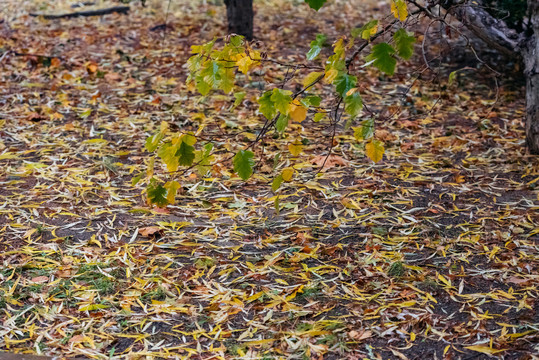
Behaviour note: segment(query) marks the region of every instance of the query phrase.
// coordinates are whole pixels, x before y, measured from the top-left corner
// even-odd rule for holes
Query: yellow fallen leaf
[[[464,348],[471,350],[482,353],[492,355],[505,351],[507,349],[494,349],[488,346],[482,345],[470,345],[472,346],[467,346]]]
[[[287,168],[283,170],[282,175],[283,180],[284,180],[287,182],[291,181],[294,173],[294,169],[292,168]]]

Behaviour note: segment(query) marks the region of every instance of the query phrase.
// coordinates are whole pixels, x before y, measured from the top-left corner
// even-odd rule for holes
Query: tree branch
[[[99,16],[108,14],[113,13],[120,13],[125,14],[130,10],[129,6],[118,6],[114,7],[101,9],[81,11],[69,13],[59,14],[30,13],[29,15],[35,17],[42,17],[45,19],[50,19],[71,18],[83,16]]]
[[[478,37],[490,46],[510,56],[520,55],[522,43],[525,39],[525,36],[508,27],[504,21],[496,18],[486,11],[480,0],[474,0],[474,2],[467,0],[462,1],[450,0],[438,0],[437,3],[469,29]]]

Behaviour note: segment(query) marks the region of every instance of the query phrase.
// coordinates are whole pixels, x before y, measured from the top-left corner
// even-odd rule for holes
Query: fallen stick
[[[91,16],[99,16],[114,13],[120,13],[125,14],[130,10],[129,6],[117,6],[108,8],[93,10],[80,11],[76,12],[60,14],[54,14],[32,13],[28,15],[35,17],[42,17],[45,19],[53,19],[68,18],[72,18],[84,16],[84,17]]]

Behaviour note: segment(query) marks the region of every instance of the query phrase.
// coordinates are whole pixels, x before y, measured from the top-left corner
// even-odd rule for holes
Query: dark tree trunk
[[[524,56],[526,83],[527,81],[526,92],[527,107],[526,116],[526,143],[531,153],[539,155],[539,0],[528,0],[531,25],[533,29],[533,33],[527,43],[523,52]]]
[[[227,10],[228,32],[232,34],[244,35],[246,39],[251,40],[253,37],[253,0],[225,0]]]
[[[524,74],[526,78],[526,143],[531,154],[539,155],[539,0],[527,0],[531,29],[529,33],[524,32],[518,33],[508,27],[503,20],[495,18],[486,11],[479,0],[469,1],[439,0],[439,4],[466,26],[477,36],[493,47],[507,54],[517,57],[521,57],[524,63]]]

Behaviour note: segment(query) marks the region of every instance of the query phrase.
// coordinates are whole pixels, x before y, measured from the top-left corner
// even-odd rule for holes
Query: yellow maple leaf
[[[176,195],[179,188],[180,190],[181,186],[177,181],[168,181],[164,186],[167,190],[167,200],[170,204],[174,204]]]
[[[246,74],[255,63],[247,54],[243,53],[240,58],[236,62],[237,67],[238,65],[238,70],[244,74]]]
[[[385,149],[383,145],[380,141],[376,140],[371,140],[373,141],[369,141],[366,145],[366,154],[370,159],[376,163],[382,160]]]
[[[392,0],[391,3],[391,11],[395,17],[396,18],[400,20],[401,22],[405,21],[408,16],[408,12],[407,5],[405,1],[406,0]]]
[[[303,150],[303,144],[297,140],[290,144],[289,143],[288,148],[290,152],[293,156],[298,156]]]
[[[289,107],[289,114],[292,120],[297,122],[301,122],[306,119],[307,113],[307,108],[300,104],[296,101],[292,102]]]

